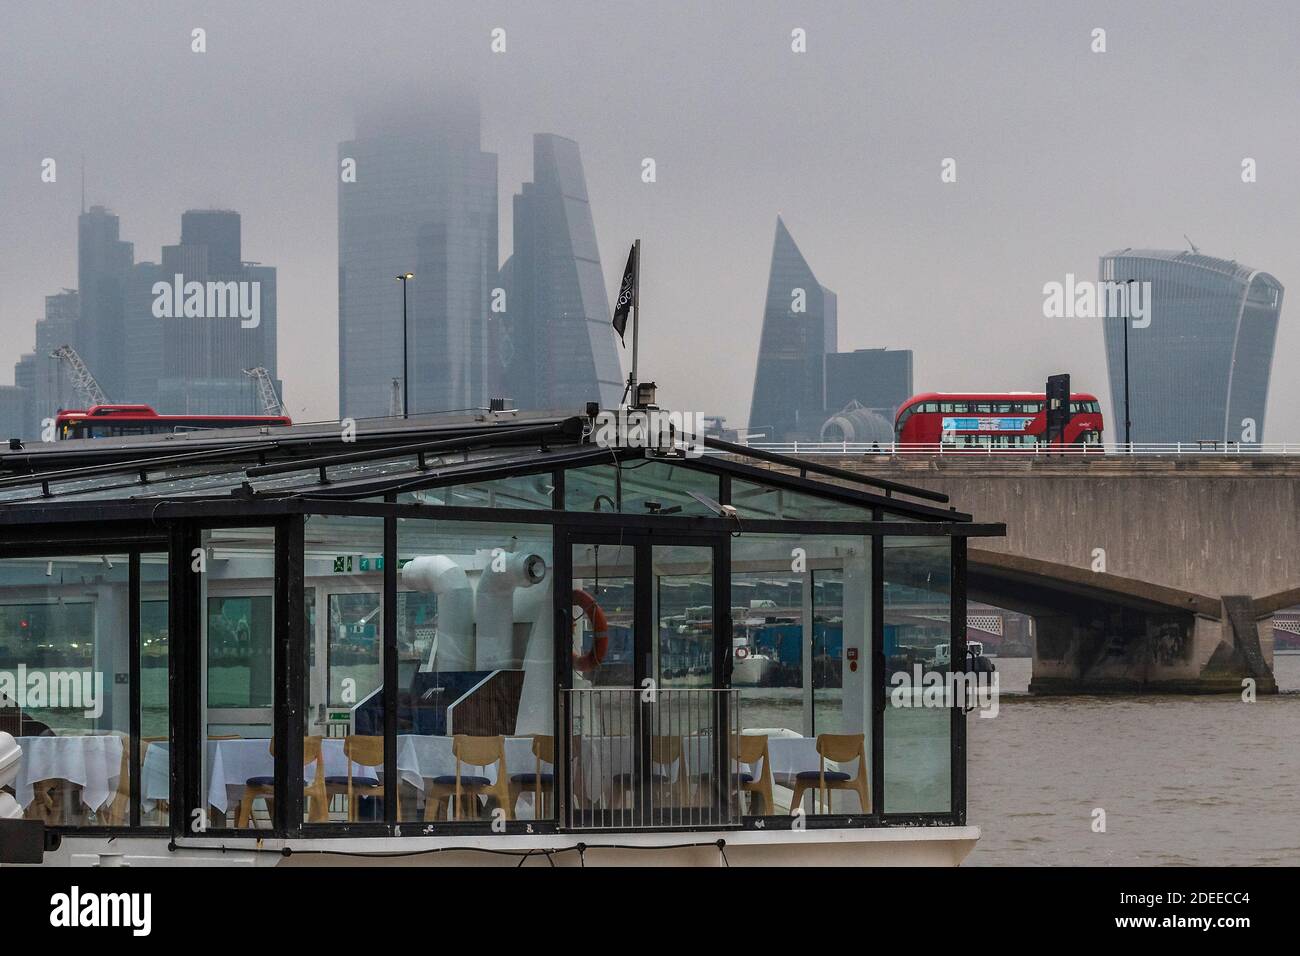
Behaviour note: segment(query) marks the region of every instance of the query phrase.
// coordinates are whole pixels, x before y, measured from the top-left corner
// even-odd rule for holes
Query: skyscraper
[[[1191,442],[1210,439],[1225,441],[1263,441],[1268,385],[1284,288],[1273,276],[1237,263],[1190,251],[1121,249],[1104,255],[1099,262],[1102,281],[1151,283],[1149,327],[1128,329],[1130,412],[1133,442],[1147,443]],[[1111,391],[1112,433],[1124,440],[1124,316],[1105,318],[1105,342]]]
[[[242,261],[241,216],[230,210],[189,210],[182,215],[180,243],[162,248],[160,263],[135,264],[128,285],[125,328],[125,390],[108,393],[114,401],[146,403],[167,414],[263,414],[255,384],[242,370],[262,366],[269,371],[279,396],[284,396],[277,374],[276,269]]]
[[[827,354],[825,358],[825,408],[828,413],[835,413],[855,402],[892,422],[898,408],[913,394],[913,354],[911,350],[873,348]]]
[[[488,320],[491,294],[498,275],[497,196],[497,157],[481,149],[477,103],[451,99],[436,107],[416,108],[404,103],[399,110],[371,112],[359,124],[356,138],[339,145],[339,387],[341,416],[357,418],[389,415],[394,396],[393,379],[404,380],[402,290],[397,274],[415,273],[407,288],[409,375],[408,400],[411,413],[485,406],[489,390]]]
[[[749,423],[750,434],[761,433],[766,441],[815,440],[825,419],[824,357],[837,350],[837,305],[835,293],[820,284],[779,216],[776,228]]]
[[[122,395],[126,382],[124,371],[124,334],[125,286],[133,264],[133,244],[121,240],[119,217],[101,206],[92,206],[88,212],[82,212],[78,221],[78,277],[80,306],[76,347],[105,392],[116,401],[128,401]]]
[[[616,408],[622,393],[623,381],[579,149],[575,141],[551,134],[534,135],[534,175],[513,198],[513,254],[502,271],[508,305],[500,320],[497,348],[504,377],[500,390],[521,408],[560,409],[579,407],[596,400],[605,408]]]
[[[35,324],[35,349],[22,357],[15,369],[15,384],[26,389],[26,406],[20,434],[26,439],[39,439],[42,434],[44,421],[55,417],[60,409],[81,408],[87,404],[72,386],[71,378],[62,362],[51,355],[61,345],[75,345],[80,311],[79,292],[66,289],[54,295],[46,296],[44,317]]]

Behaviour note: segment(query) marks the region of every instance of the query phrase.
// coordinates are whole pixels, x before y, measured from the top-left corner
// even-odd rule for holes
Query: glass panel
[[[871,587],[869,538],[856,536],[740,534],[732,541],[733,686],[739,688],[742,735],[763,740],[742,740],[738,745],[754,759],[741,761],[741,771],[754,779],[742,785],[748,815],[792,812],[860,814],[871,809],[869,754],[871,750]]]
[[[306,521],[304,543],[304,585],[325,610],[323,615],[313,615],[307,632],[308,694],[306,713],[307,748],[319,749],[323,759],[310,765],[304,779],[303,819],[308,823],[383,821],[384,760],[383,637],[384,524],[381,517],[310,515]]]
[[[691,515],[716,515],[716,511],[690,494],[694,492],[716,502],[719,496],[719,480],[715,475],[680,465],[649,459],[625,463],[617,469],[613,464],[571,469],[565,473],[565,508],[571,511],[603,511],[630,514],[668,513]]]
[[[856,506],[817,496],[758,484],[733,478],[731,490],[731,502],[742,518],[770,519],[872,521],[872,508],[865,506]]]
[[[401,820],[540,819],[554,814],[554,582],[552,536],[549,526],[398,519],[400,674],[397,753],[400,784],[399,812]]]
[[[553,505],[553,478],[550,472],[540,474],[516,477],[480,483],[449,486],[401,493],[397,494],[397,503],[472,507],[550,509]]]
[[[201,650],[204,727],[201,756],[203,768],[201,796],[210,830],[235,826],[269,828],[273,793],[273,757],[271,747],[274,716],[274,530],[268,527],[204,530],[200,585],[202,616]]]
[[[129,564],[126,555],[57,556],[0,559],[0,728],[16,737],[24,755],[12,790],[26,817],[59,826],[123,826],[129,823]]]
[[[654,672],[658,688],[712,687],[713,681],[713,548],[698,546],[654,546],[653,563],[656,631],[654,653]]]
[[[572,549],[572,570],[574,599],[580,602],[573,609],[574,632],[573,641],[573,687],[634,687],[634,548],[629,545],[575,544]],[[606,645],[603,651],[597,642],[593,620],[600,621],[596,608],[605,622]],[[595,609],[587,607],[587,598],[595,605]]]
[[[170,776],[169,755],[169,650],[168,557],[166,553],[140,555],[140,664],[140,729],[141,797],[140,820],[143,825],[166,826],[169,821]]]
[[[951,555],[949,538],[886,537],[884,543],[884,636],[886,667],[882,676],[886,698],[884,726],[885,755],[884,770],[885,781],[884,810],[889,813],[949,812],[951,808],[951,706],[941,693],[925,693],[925,685],[942,681],[949,668],[947,651],[951,646]]]

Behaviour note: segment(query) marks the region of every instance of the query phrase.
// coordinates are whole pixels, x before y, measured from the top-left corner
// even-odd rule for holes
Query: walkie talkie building
[[[1284,287],[1271,275],[1238,263],[1187,251],[1123,249],[1106,254],[1100,261],[1100,279],[1119,283],[1150,282],[1149,326],[1129,329],[1129,396],[1133,443],[1164,443],[1216,441],[1253,443],[1263,441],[1269,379]],[[1123,316],[1105,318],[1105,340],[1115,434],[1122,440],[1125,404]]]

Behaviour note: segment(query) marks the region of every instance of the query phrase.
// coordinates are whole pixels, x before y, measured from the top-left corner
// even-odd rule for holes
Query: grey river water
[[[1244,704],[1238,696],[1149,696],[1037,698],[1024,695],[1030,675],[1030,659],[998,659],[1001,696],[1000,714],[991,720],[969,715],[968,819],[984,834],[966,865],[1300,865],[1300,654],[1276,657],[1275,671],[1281,693]],[[1105,810],[1105,833],[1093,832],[1093,810]]]

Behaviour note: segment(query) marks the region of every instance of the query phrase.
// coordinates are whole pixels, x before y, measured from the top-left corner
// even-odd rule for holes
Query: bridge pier
[[[1035,648],[1030,689],[1031,694],[1241,693],[1247,679],[1254,680],[1257,695],[1278,692],[1273,673],[1272,617],[1257,618],[1253,600],[1242,595],[1221,598],[1221,615],[1217,619],[1206,614],[1161,613],[1095,606],[1087,613],[1042,613],[1034,616]]]

